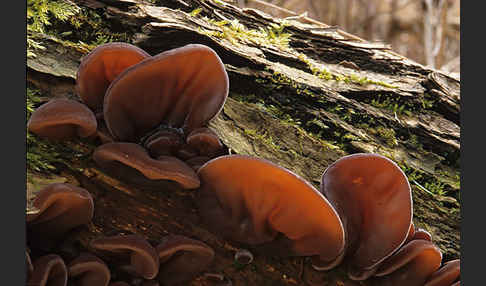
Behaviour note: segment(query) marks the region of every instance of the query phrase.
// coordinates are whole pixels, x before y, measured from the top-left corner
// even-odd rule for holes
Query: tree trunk
[[[441,72],[426,68],[391,51],[387,46],[370,43],[330,27],[318,27],[292,20],[276,19],[252,9],[240,9],[220,0],[167,0],[144,2],[133,0],[111,0],[101,1],[86,0],[78,2],[89,19],[96,14],[111,33],[126,33],[130,42],[153,54],[192,43],[200,43],[212,47],[224,61],[230,80],[230,94],[222,112],[209,124],[232,153],[251,155],[264,158],[293,171],[319,188],[320,178],[327,166],[344,155],[359,152],[374,152],[387,156],[399,164],[408,175],[413,192],[415,225],[427,229],[433,236],[433,240],[443,251],[445,261],[459,257],[460,221],[459,205],[460,105],[460,81]],[[121,233],[140,233],[153,242],[168,234],[181,234],[205,241],[216,250],[215,261],[207,272],[222,273],[236,285],[342,285],[335,281],[347,281],[341,266],[329,272],[315,272],[306,258],[279,259],[256,254],[254,263],[242,268],[233,262],[234,251],[241,246],[225,240],[209,231],[200,223],[194,201],[196,191],[176,192],[147,191],[124,183],[105,174],[89,158],[95,146],[88,141],[65,143],[71,153],[56,163],[55,171],[41,173],[30,170],[29,183],[39,187],[40,178],[62,177],[68,182],[82,186],[93,194],[95,202],[95,215],[92,223],[71,233],[70,238],[81,249],[89,249],[89,241],[96,237]],[[37,57],[27,59],[29,85],[41,90],[44,96],[73,96],[76,72],[81,57],[89,51],[78,40],[88,44],[91,40],[74,31],[70,42],[53,36],[35,35],[47,49],[36,51]],[[202,275],[190,285],[208,285]]]

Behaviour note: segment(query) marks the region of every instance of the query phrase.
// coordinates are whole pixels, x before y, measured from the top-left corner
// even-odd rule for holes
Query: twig
[[[435,196],[435,194],[431,192],[424,187],[420,185],[417,181],[413,180],[412,180],[419,188],[428,193],[434,196]]]

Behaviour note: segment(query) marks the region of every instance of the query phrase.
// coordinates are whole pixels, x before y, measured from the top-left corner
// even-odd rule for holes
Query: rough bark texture
[[[230,79],[230,96],[222,112],[210,125],[233,153],[252,155],[268,159],[297,173],[318,188],[322,173],[328,165],[344,155],[357,152],[376,152],[387,156],[399,164],[409,176],[413,190],[415,224],[432,232],[434,242],[443,250],[446,261],[460,256],[459,171],[460,137],[459,118],[460,106],[459,81],[443,73],[428,69],[392,52],[384,45],[365,42],[332,28],[312,26],[291,20],[275,19],[252,9],[242,10],[223,1],[193,0],[153,1],[157,4],[132,0],[80,1],[79,5],[99,15],[113,32],[127,32],[132,43],[153,54],[190,43],[201,43],[210,46],[219,54],[226,66]],[[56,163],[56,170],[50,174],[34,172],[29,176],[31,196],[41,184],[61,179],[84,187],[93,194],[95,201],[95,216],[92,223],[73,232],[70,236],[80,250],[89,248],[88,243],[94,237],[119,233],[141,233],[154,243],[167,234],[181,234],[205,241],[215,249],[217,256],[208,272],[223,273],[236,285],[342,285],[336,281],[346,281],[341,267],[326,273],[314,272],[306,258],[279,259],[256,254],[252,264],[243,268],[233,262],[234,251],[241,246],[226,241],[200,224],[194,202],[194,191],[172,193],[148,191],[123,183],[104,174],[90,159],[94,146],[91,141],[65,143],[65,147],[72,152]],[[76,71],[81,57],[89,51],[47,35],[36,35],[37,39],[47,48],[43,51],[36,51],[37,57],[27,61],[29,83],[42,91],[45,97],[60,96],[73,97]],[[207,285],[207,280],[202,275],[190,285]]]

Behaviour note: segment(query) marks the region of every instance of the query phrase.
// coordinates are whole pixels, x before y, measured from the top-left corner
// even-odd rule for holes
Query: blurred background
[[[233,0],[241,8],[247,7],[259,9],[275,17],[283,18],[301,15],[300,20],[304,22],[318,21],[331,26],[335,26],[344,31],[369,41],[390,44],[394,51],[426,66],[454,74],[459,78],[460,68],[460,0]]]

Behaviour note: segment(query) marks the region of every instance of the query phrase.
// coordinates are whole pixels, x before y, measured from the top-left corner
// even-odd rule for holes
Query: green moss
[[[291,34],[283,31],[289,25],[284,21],[280,24],[273,24],[269,27],[257,29],[252,29],[248,28],[236,19],[231,21],[223,20],[219,21],[205,17],[203,17],[203,20],[214,25],[217,30],[210,30],[199,28],[199,32],[200,32],[206,35],[228,40],[234,45],[238,45],[241,43],[258,46],[271,46],[283,49],[288,49],[291,36]]]
[[[317,67],[305,54],[299,52],[298,58],[307,65],[313,75],[321,79],[328,80],[333,80],[339,82],[341,81],[347,83],[352,83],[360,85],[365,85],[372,84],[381,86],[389,88],[398,88],[386,82],[373,80],[366,77],[361,77],[356,74],[345,75],[335,74],[332,73],[326,69]]]

